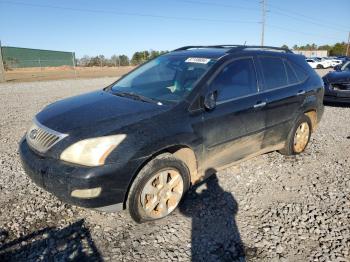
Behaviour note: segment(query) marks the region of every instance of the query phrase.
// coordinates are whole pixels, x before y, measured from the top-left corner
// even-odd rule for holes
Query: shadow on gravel
[[[224,191],[220,186],[216,175],[213,176],[202,182],[191,190],[183,202],[180,206],[180,212],[189,217],[192,217],[192,228],[191,245],[192,261],[246,261],[246,256],[244,246],[241,240],[240,235],[235,220],[235,216],[238,210],[238,205],[232,194]]]
[[[0,261],[83,261],[103,261],[98,250],[95,245],[91,237],[89,230],[85,227],[84,220],[79,220],[73,224],[62,229],[53,228],[49,227],[11,241],[7,242],[8,232],[4,231],[0,229]]]

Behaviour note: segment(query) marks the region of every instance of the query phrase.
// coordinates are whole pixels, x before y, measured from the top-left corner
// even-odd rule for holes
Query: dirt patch
[[[67,66],[61,67],[50,67],[40,68],[38,67],[13,69],[5,72],[5,80],[9,82],[18,82],[41,81],[49,80],[68,79],[93,78],[102,77],[119,77],[131,71],[134,67],[130,66],[120,67],[77,67],[75,68]]]

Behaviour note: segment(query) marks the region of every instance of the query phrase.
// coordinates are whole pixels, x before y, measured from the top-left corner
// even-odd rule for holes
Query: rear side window
[[[299,81],[296,75],[289,62],[285,60],[284,62],[287,75],[289,85],[290,84],[295,84],[299,82]]]
[[[300,82],[305,81],[307,79],[308,75],[303,68],[299,65],[295,63],[293,63],[292,60],[290,64],[294,70],[294,73],[295,71],[297,77]]]
[[[277,57],[259,57],[260,63],[262,67],[262,70],[265,82],[265,90],[269,90],[288,85],[287,76],[284,64],[282,60],[283,59],[281,59]]]
[[[242,58],[234,61],[222,69],[223,70],[219,73],[211,84],[211,90],[218,90],[218,96],[217,100],[220,101],[236,98],[255,93],[257,92],[257,84],[256,73],[254,63],[251,58]]]

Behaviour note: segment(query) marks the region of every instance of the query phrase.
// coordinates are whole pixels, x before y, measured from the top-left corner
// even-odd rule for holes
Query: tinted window
[[[225,67],[219,74],[211,84],[212,90],[218,90],[218,101],[220,101],[239,97],[251,94],[257,92],[257,87],[256,74],[254,64],[252,59],[248,58],[246,59],[242,59],[236,60]]]
[[[303,81],[307,78],[307,74],[303,68],[299,65],[294,63],[290,63],[296,74],[299,81]]]
[[[265,89],[267,90],[276,88],[287,85],[287,83],[288,85],[286,72],[282,59],[275,57],[260,57],[260,61],[262,68],[264,78],[265,82]]]
[[[288,79],[288,83],[290,84],[294,84],[298,82],[299,82],[299,81],[294,71],[289,63],[290,62],[284,61],[285,63],[286,71]]]

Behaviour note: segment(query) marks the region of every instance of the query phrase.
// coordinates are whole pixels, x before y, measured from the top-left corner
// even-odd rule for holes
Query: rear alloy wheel
[[[175,210],[181,200],[183,195],[188,189],[190,185],[190,175],[186,164],[169,153],[165,153],[156,157],[148,162],[140,171],[136,177],[130,189],[127,202],[127,207],[132,218],[139,223],[163,218]]]
[[[310,128],[307,122],[302,122],[297,129],[295,133],[294,138],[293,148],[295,153],[299,153],[303,152],[307,145],[310,137]]]
[[[293,155],[302,153],[306,148],[309,142],[311,135],[312,127],[310,118],[305,115],[301,115],[298,119],[292,128],[287,138],[287,140],[283,149],[279,151],[281,154],[288,155]]]

